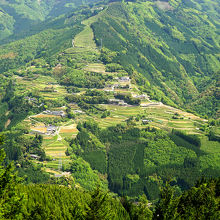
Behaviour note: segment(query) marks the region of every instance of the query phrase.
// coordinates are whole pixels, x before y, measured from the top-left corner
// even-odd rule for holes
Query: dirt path
[[[10,125],[11,121],[9,118],[5,124],[5,128],[6,128]]]
[[[59,127],[56,133],[58,136],[57,141],[61,141],[62,139],[62,138],[59,133],[60,133],[60,127]]]

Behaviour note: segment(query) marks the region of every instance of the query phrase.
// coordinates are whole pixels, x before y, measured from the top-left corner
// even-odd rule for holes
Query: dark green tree
[[[189,190],[185,192],[180,196],[177,208],[178,216],[182,219],[219,219],[220,214],[219,205],[219,197],[218,193],[219,187],[218,182],[219,184],[219,179],[217,180],[211,180],[196,187],[193,187]]]
[[[149,206],[148,201],[145,195],[142,195],[139,199],[139,200],[140,201],[136,202],[129,201],[127,197],[122,197],[120,201],[121,201],[121,203],[129,215],[131,220],[148,220],[152,219],[152,211],[149,209],[148,204]]]
[[[174,198],[174,189],[170,186],[169,182],[166,182],[165,186],[161,187],[160,198],[160,199],[156,207],[153,218],[154,219],[166,220],[175,219],[176,211],[176,201]]]
[[[99,186],[97,186],[97,187],[91,194],[91,200],[88,204],[88,210],[87,214],[86,219],[91,220],[97,220],[101,219],[103,220],[112,219],[113,214],[111,208],[110,202],[108,197],[108,193],[106,192],[107,193],[102,192]]]
[[[19,219],[20,216],[21,218],[22,212],[22,203],[23,197],[16,192],[16,186],[18,182],[17,175],[13,172],[14,168],[12,163],[6,167],[6,168],[1,165],[0,166],[0,219]],[[2,164],[5,157],[5,153],[2,149],[0,152],[0,164]],[[3,142],[3,140],[1,136],[0,139],[0,146]]]

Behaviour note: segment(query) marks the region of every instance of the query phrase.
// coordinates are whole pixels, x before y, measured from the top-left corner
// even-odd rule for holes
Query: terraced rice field
[[[100,63],[91,63],[87,65],[84,69],[86,71],[88,71],[100,73],[105,73],[105,65]]]
[[[142,107],[136,106],[129,107],[112,105],[103,105],[101,106],[105,106],[105,108],[111,112],[111,116],[104,119],[96,118],[95,120],[99,123],[101,127],[105,127],[113,125],[120,123],[133,116],[134,117],[138,115],[141,115],[150,120],[152,120],[153,121],[148,124],[150,125],[158,128],[169,129],[171,129],[170,130],[174,128],[184,130],[188,133],[195,133],[199,134],[201,133],[198,129],[195,123],[194,119],[201,121],[200,117],[195,116],[190,113],[183,112],[180,110],[173,108],[172,109],[168,106],[163,105],[161,106]],[[175,119],[171,118],[173,117],[175,113],[181,114],[178,116],[183,119]],[[135,123],[140,127],[144,127],[141,121]],[[145,127],[147,126],[149,125],[145,125]]]
[[[39,114],[31,117],[34,118],[60,118],[60,116],[53,115],[45,114]]]
[[[67,138],[65,137],[72,138],[76,137],[76,136],[78,132],[77,127],[76,129],[77,124],[69,124],[71,125],[61,126],[60,129],[60,133],[59,133],[62,138]]]
[[[47,145],[44,147],[46,154],[50,156],[56,158],[63,157],[67,156],[65,154],[66,148],[67,150],[68,143],[67,143],[62,140],[63,141],[56,141],[48,145]]]
[[[124,118],[122,117],[118,118],[114,117],[108,117],[106,118],[101,119],[99,118],[95,119],[98,123],[100,127],[105,128],[111,126],[116,126],[114,125],[119,124],[126,120],[125,116]]]
[[[36,131],[44,133],[48,130],[47,129],[46,127],[31,127],[32,132],[33,131]]]

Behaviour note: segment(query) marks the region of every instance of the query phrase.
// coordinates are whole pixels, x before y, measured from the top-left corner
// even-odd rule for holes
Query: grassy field
[[[92,28],[89,26],[94,22],[95,22],[102,13],[102,12],[97,15],[89,18],[89,19],[83,21],[82,24],[86,25],[85,26],[84,30],[78,34],[76,36],[74,40],[75,41],[75,45],[76,47],[91,48],[93,49],[96,48],[96,45],[94,41],[94,36]]]
[[[25,79],[27,78],[23,77],[17,77],[16,80],[19,86],[18,88],[20,88],[20,94],[24,94],[25,93],[34,91],[38,90],[39,94],[43,96],[44,96],[45,99],[53,99],[62,98],[65,94],[66,96],[67,92],[65,88],[63,86],[56,84],[52,86],[47,85],[52,82],[53,83],[57,83],[54,78],[50,76],[36,75],[36,79],[31,81]],[[54,92],[46,92],[43,90],[47,87],[50,87],[54,89]]]
[[[95,48],[96,48],[96,45],[93,39],[94,39],[93,31],[92,30],[90,26],[86,26],[82,32],[80,32],[77,36],[76,34],[75,41],[75,46],[78,47]]]
[[[202,145],[201,147],[201,151],[202,149],[206,153],[203,157],[202,155],[200,160],[201,162],[201,167],[205,169],[206,168],[214,168],[218,167],[220,170],[220,147],[219,142],[215,141],[209,141],[207,136],[201,136]]]
[[[87,65],[84,69],[86,71],[88,71],[100,73],[105,73],[105,65],[100,63],[91,63]]]
[[[59,133],[62,138],[73,138],[77,135],[78,131],[76,127],[77,125],[78,124],[73,124],[73,121],[70,125],[68,122],[65,126],[61,126],[60,129],[60,133]]]

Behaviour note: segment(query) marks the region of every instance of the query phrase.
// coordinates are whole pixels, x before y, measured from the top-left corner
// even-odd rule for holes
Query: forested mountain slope
[[[123,220],[138,219],[182,219],[218,219],[219,213],[220,194],[219,196],[220,178],[208,180],[203,179],[197,182],[195,186],[180,195],[175,194],[175,188],[167,183],[161,187],[160,198],[156,205],[149,203],[145,195],[129,200],[126,196],[119,197],[101,189],[98,185],[94,190],[87,191],[83,189],[74,186],[74,179],[68,178],[64,181],[62,186],[57,184],[32,184],[28,185],[20,184],[16,174],[13,173],[13,165],[2,166],[5,155],[1,149],[0,154],[0,181],[1,185],[0,192],[0,203],[1,207],[0,214],[1,219],[80,219],[107,219]],[[2,143],[2,139],[0,136],[0,146]]]
[[[147,89],[151,94],[152,86],[154,86],[161,91],[174,102],[182,106],[192,108],[203,114],[214,115],[217,110],[217,102],[219,99],[219,92],[211,93],[212,103],[202,94],[207,90],[216,85],[219,77],[220,65],[219,57],[220,47],[219,26],[220,22],[219,13],[220,4],[215,1],[151,1],[142,2],[138,2],[112,3],[98,21],[92,24],[97,44],[102,45],[113,51],[117,51],[117,56],[114,57],[113,62],[119,63],[128,69],[132,67],[145,76],[151,85]],[[204,106],[199,109],[198,101],[201,97],[200,106]],[[162,100],[159,96],[155,99]],[[207,100],[209,104],[206,105]]]
[[[175,189],[168,184],[161,188],[161,197],[155,208],[148,201],[145,195],[140,196],[138,200],[130,200],[126,197],[116,197],[108,192],[102,190],[97,186],[95,190],[90,191],[74,188],[73,183],[70,179],[65,186],[50,184],[41,184],[43,185],[32,184],[27,186],[18,184],[17,176],[12,173],[13,167],[9,165],[5,168],[0,167],[1,174],[0,181],[3,185],[0,189],[0,200],[1,208],[0,215],[2,219],[75,219],[79,220],[90,219],[101,219],[106,220],[113,219],[117,220],[144,219],[148,220],[165,218],[172,219],[205,219],[209,218],[214,219],[218,219],[219,213],[219,179],[203,180],[199,182],[193,187],[179,196],[175,196]],[[1,150],[1,160],[3,157]],[[200,200],[198,206],[198,199]]]
[[[200,2],[190,1],[164,1],[128,2],[122,3],[118,2],[110,4],[107,10],[100,15],[98,20],[91,23],[94,34],[94,38],[98,46],[104,47],[116,52],[112,60],[103,62],[117,63],[120,64],[132,75],[135,71],[144,75],[147,81],[143,82],[137,82],[152,98],[167,104],[172,105],[177,104],[182,107],[193,110],[200,114],[216,117],[219,108],[218,104],[219,96],[219,71],[220,67],[219,54],[220,48],[219,44],[220,40],[219,29],[220,22],[219,13],[219,2],[205,0]],[[47,36],[53,35],[55,29],[59,29],[58,34],[65,32],[64,36],[70,37],[71,29],[74,24],[79,24],[86,17],[91,16],[99,12],[96,8],[83,7],[69,15],[54,19],[51,17],[55,17],[69,10],[74,5],[70,2],[66,3],[54,1],[47,2],[43,1],[39,2],[33,2],[25,1],[21,3],[4,1],[2,4],[1,16],[3,24],[9,26],[9,28],[2,27],[2,38],[12,34],[11,27],[18,31],[15,24],[24,31],[28,25],[36,23],[32,28],[33,33],[37,33],[46,29]],[[22,63],[21,56],[23,60],[22,50],[15,44],[17,48],[13,49],[14,45],[7,45],[1,49],[2,59],[0,66],[0,71],[4,71],[8,69],[14,68],[17,62]],[[49,52],[50,50],[42,40],[46,37],[41,34],[33,37],[33,39],[41,37],[41,45],[36,48],[34,53],[39,57],[43,51]],[[23,15],[15,19],[6,12],[9,7],[20,8]],[[28,51],[31,53],[25,58],[25,62],[29,61],[35,57],[32,51]],[[38,25],[38,21],[43,21],[47,18],[47,21]],[[27,35],[31,33],[31,29],[27,29]],[[31,12],[30,10],[34,10],[37,15]],[[18,39],[23,36],[18,34]],[[75,6],[81,3],[75,2]],[[10,57],[9,62],[5,60]],[[56,8],[60,8],[57,13]],[[8,50],[13,52],[8,54]],[[63,29],[68,26],[69,29]],[[28,6],[28,10],[24,9]],[[40,9],[40,13],[36,12]],[[21,40],[20,44],[24,44]],[[19,54],[20,58],[16,55]]]
[[[160,186],[169,180],[174,189],[173,194],[168,193],[169,207],[161,205],[160,209],[168,210],[167,215],[179,214],[174,212],[185,212],[176,204],[182,201],[170,199],[174,196],[179,196],[192,186],[202,177],[220,177],[220,131],[218,115],[219,93],[219,5],[212,1],[204,1],[198,4],[194,1],[173,1],[163,1],[95,3],[86,7],[76,8],[70,13],[53,18],[47,13],[48,19],[31,27],[35,32],[27,31],[27,35],[17,35],[18,39],[0,46],[0,136],[4,137],[4,143],[0,146],[6,153],[5,165],[14,160],[19,176],[23,177],[24,183],[43,183],[69,185],[80,192],[65,190],[64,197],[70,192],[80,200],[86,198],[80,193],[86,190],[93,190],[99,183],[101,190],[110,190],[114,197],[125,195],[132,197],[133,201],[141,201],[140,195],[145,194],[154,207],[159,198]],[[50,186],[20,187],[35,199],[35,192],[43,188],[51,194],[62,189]],[[107,202],[119,207],[119,214],[124,211],[123,205],[130,215],[133,208],[123,199],[121,205],[118,199],[111,199]],[[26,217],[41,210],[41,204],[26,205]],[[88,203],[82,202],[81,211],[85,214],[93,195],[87,193]],[[44,211],[53,216],[53,207],[49,205]],[[69,208],[66,212],[67,216],[74,214]],[[48,197],[43,193],[39,196],[44,199]],[[182,195],[190,199],[190,195],[186,193]],[[191,189],[196,196],[197,189]],[[147,206],[140,203],[142,209]],[[60,215],[66,214],[60,209]],[[199,189],[199,194],[204,190]]]
[[[48,19],[51,19],[66,13],[71,12],[75,9],[82,5],[86,6],[91,3],[96,1],[67,0],[61,1],[63,0],[22,0],[18,1],[14,0],[2,0],[0,3],[0,41],[6,42],[7,38],[11,35],[29,31],[30,32],[34,25],[35,25]]]

